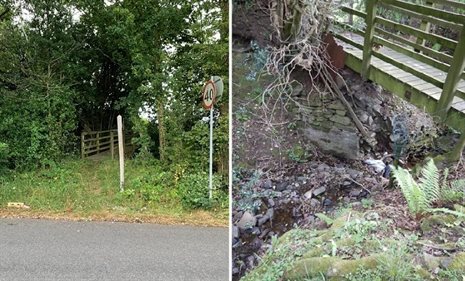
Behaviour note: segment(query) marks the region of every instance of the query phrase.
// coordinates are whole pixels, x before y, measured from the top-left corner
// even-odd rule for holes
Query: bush
[[[209,184],[208,175],[207,173],[198,173],[187,174],[181,178],[178,184],[178,193],[182,203],[183,207],[187,209],[205,208],[210,208],[216,204],[220,204],[224,207],[228,200],[228,194],[221,187],[221,179],[218,175],[213,177],[213,197],[211,201],[209,198],[209,192],[208,188]]]
[[[5,164],[7,163],[8,151],[8,145],[4,143],[0,142],[0,174],[5,168]]]

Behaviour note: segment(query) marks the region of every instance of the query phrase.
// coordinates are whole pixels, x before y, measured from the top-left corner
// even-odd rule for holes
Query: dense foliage
[[[6,12],[2,17],[0,25],[0,141],[8,146],[7,163],[2,162],[12,169],[48,166],[67,155],[75,153],[78,147],[78,136],[82,130],[103,130],[115,127],[116,116],[122,113],[127,131],[132,132],[133,140],[139,152],[148,152],[168,163],[184,162],[185,155],[193,155],[186,166],[205,168],[203,153],[206,147],[203,117],[209,114],[200,108],[199,94],[203,83],[212,75],[218,75],[227,80],[228,42],[228,2],[223,0],[205,1],[201,0],[183,1],[116,0],[111,1],[64,0],[60,1],[40,0],[0,0],[0,13]],[[217,162],[219,167],[224,164],[227,144],[227,95],[223,96],[216,113],[217,128],[216,153],[222,153]],[[140,111],[151,111],[149,120],[142,120]]]
[[[201,108],[199,96],[203,83],[215,74],[225,79],[225,93],[215,108],[215,169],[226,180],[228,157],[228,94],[228,0],[173,0],[101,0],[97,1],[81,0],[0,0],[0,126],[0,170],[27,170],[53,166],[67,156],[76,155],[79,149],[79,137],[82,131],[96,131],[116,128],[116,115],[122,114],[126,131],[132,138],[131,142],[135,147],[135,158],[148,164],[152,158],[160,158],[160,164],[169,170],[208,171],[208,123],[201,120],[210,114]]]

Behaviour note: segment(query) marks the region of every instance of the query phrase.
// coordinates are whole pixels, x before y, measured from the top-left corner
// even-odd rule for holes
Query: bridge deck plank
[[[431,97],[437,101],[441,95],[442,89],[432,84],[425,81],[410,73],[400,69],[393,65],[387,63],[378,58],[373,56],[372,59],[372,66],[416,89]],[[383,46],[376,51],[379,52],[418,70],[429,76],[433,77],[442,82],[444,82],[447,76],[447,73],[432,66],[416,60],[411,57],[395,51],[385,46]],[[465,114],[465,99],[461,99],[465,96],[465,79],[461,79],[457,87],[458,97],[454,97],[452,104],[452,108]],[[338,41],[344,48],[345,52],[350,54],[359,59],[362,60],[363,54],[362,50],[338,40]],[[364,38],[359,35],[346,32],[344,35],[361,44],[363,44]]]

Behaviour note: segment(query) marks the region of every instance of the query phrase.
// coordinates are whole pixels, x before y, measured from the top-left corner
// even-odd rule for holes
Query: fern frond
[[[424,201],[424,196],[419,186],[415,181],[410,173],[406,170],[400,167],[396,168],[397,167],[392,167],[393,174],[396,181],[399,185],[403,194],[406,199],[409,209],[414,215],[421,211],[421,207],[419,202]]]
[[[424,205],[425,209],[430,207],[432,203],[438,199],[440,195],[439,180],[439,173],[437,168],[432,159],[423,167],[421,172],[420,185],[421,190],[423,190],[425,196],[421,199],[424,200],[421,204]]]
[[[446,188],[448,185],[447,178],[449,174],[449,169],[447,168],[445,168],[443,174],[443,179],[441,188]]]

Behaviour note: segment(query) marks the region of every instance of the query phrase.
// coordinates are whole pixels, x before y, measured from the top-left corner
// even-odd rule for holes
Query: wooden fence
[[[459,81],[465,77],[465,15],[454,11],[465,11],[465,3],[448,0],[427,0],[425,5],[396,0],[367,0],[366,5],[366,11],[355,10],[351,7],[344,6],[340,9],[350,15],[360,17],[365,20],[366,26],[364,30],[357,29],[342,23],[338,23],[354,33],[364,37],[363,44],[338,34],[334,35],[339,39],[364,51],[361,70],[361,74],[365,79],[369,77],[372,55],[382,60],[442,89],[440,97],[435,110],[444,120],[455,96],[465,100],[465,93],[457,91]],[[410,65],[391,58],[376,50],[377,45],[382,45],[447,73],[446,79],[441,79],[423,72],[414,65]],[[409,25],[393,21],[382,17],[377,10],[381,8],[410,17],[416,18],[421,20],[420,28],[415,28]],[[456,30],[459,35],[458,41],[429,32],[431,23],[441,27]],[[454,51],[452,56],[432,48],[436,43]],[[411,40],[405,36],[412,36],[417,40]],[[425,45],[425,41],[431,42]]]
[[[113,130],[99,131],[81,132],[81,158],[83,158],[96,154],[110,150],[111,155],[112,159],[114,159],[115,149],[118,145],[118,134],[116,129]]]

